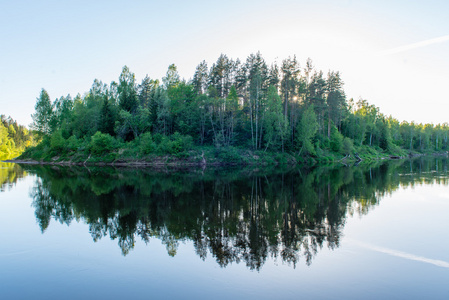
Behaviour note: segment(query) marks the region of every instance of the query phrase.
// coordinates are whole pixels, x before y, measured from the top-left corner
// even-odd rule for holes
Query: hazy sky
[[[402,120],[430,123],[449,122],[449,94],[446,90],[449,85],[449,1],[335,1],[295,1],[291,0],[259,1],[194,1],[12,1],[0,0],[0,113],[12,117],[24,125],[30,125],[35,103],[42,87],[47,90],[52,100],[63,95],[88,92],[95,77],[106,83],[117,80],[123,66],[127,65],[136,75],[138,83],[147,74],[152,78],[160,78],[164,76],[169,65],[175,62],[182,77],[190,80],[198,63],[205,59],[211,65],[221,53],[244,61],[249,54],[259,51],[269,63],[295,55],[303,67],[308,56],[312,59],[317,69],[341,71],[348,98],[362,98],[379,107],[382,112]]]

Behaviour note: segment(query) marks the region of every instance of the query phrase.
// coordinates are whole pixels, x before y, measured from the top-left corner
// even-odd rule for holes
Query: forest
[[[258,159],[265,163],[334,161],[344,158],[378,158],[382,156],[405,156],[417,153],[442,152],[448,149],[449,124],[419,124],[412,122],[400,122],[393,117],[382,114],[378,108],[364,99],[347,99],[344,89],[344,83],[338,71],[323,72],[314,68],[312,60],[308,59],[302,67],[295,56],[286,58],[279,64],[268,64],[259,52],[248,56],[246,61],[234,60],[223,54],[209,67],[205,60],[198,64],[191,80],[181,79],[175,64],[170,65],[162,80],[150,78],[147,74],[140,83],[136,82],[135,74],[125,65],[117,81],[107,84],[95,78],[90,90],[83,94],[62,96],[52,101],[46,90],[42,89],[36,102],[32,128],[42,142],[36,147],[29,148],[21,157],[37,160],[108,162],[120,160],[153,160],[157,157],[167,156],[199,162],[250,163]]]
[[[0,115],[0,160],[10,159],[19,156],[27,148],[36,144],[35,138],[33,134],[24,126],[20,125],[13,119],[4,115]]]

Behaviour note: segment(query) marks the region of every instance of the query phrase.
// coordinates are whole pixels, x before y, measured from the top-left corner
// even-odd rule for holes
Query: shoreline
[[[159,162],[137,161],[126,161],[104,162],[81,162],[59,161],[60,162],[52,161],[46,161],[24,160],[17,160],[11,159],[9,160],[4,160],[0,161],[6,163],[12,163],[32,165],[45,165],[68,166],[99,166],[122,167],[132,167],[153,168],[160,169],[165,167],[178,168],[191,168],[193,167],[204,168],[208,166],[217,167],[232,166],[236,166],[240,165],[245,166],[252,164],[243,164],[221,163],[217,163],[217,162],[205,164],[204,163],[188,162],[182,162],[178,161],[172,162]]]
[[[167,161],[167,157],[158,157],[161,159],[154,161],[132,160],[118,160],[111,162],[104,162],[100,161],[96,162],[90,162],[86,161],[82,162],[64,161],[39,161],[27,159],[13,159],[3,160],[0,162],[8,163],[12,163],[32,165],[44,165],[67,166],[100,166],[123,167],[151,168],[160,169],[168,167],[171,168],[206,168],[207,166],[216,167],[254,166],[267,166],[272,165],[276,166],[281,165],[288,165],[292,166],[297,165],[304,165],[296,161],[294,163],[286,164],[281,164],[277,163],[273,164],[269,164],[258,161],[253,163],[243,162],[238,163],[222,162],[217,162],[217,161],[208,163],[203,161],[197,162],[188,161],[179,159],[175,159],[171,162]],[[332,163],[341,163],[345,165],[346,162],[352,162],[357,163],[369,161],[394,160],[410,159],[425,156],[449,156],[449,152],[441,153],[436,152],[434,153],[415,153],[404,156],[392,156],[392,155],[375,158],[355,160],[347,157]]]

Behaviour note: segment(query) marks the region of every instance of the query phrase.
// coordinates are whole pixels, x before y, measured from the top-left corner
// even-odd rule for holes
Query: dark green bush
[[[159,145],[161,142],[163,138],[163,137],[167,137],[159,133],[156,133],[152,135],[152,139],[156,145]]]
[[[225,163],[232,163],[230,164],[237,163],[241,161],[242,161],[242,157],[239,153],[237,149],[233,147],[224,147],[220,148],[217,148],[216,153],[216,157],[220,160]]]
[[[172,144],[172,148],[174,152],[174,154],[190,150],[192,148],[193,144],[193,140],[191,136],[187,135],[183,135],[177,132],[175,132],[171,137]]]
[[[335,126],[333,126],[331,130],[330,143],[330,150],[332,150],[334,152],[340,153],[342,149],[343,143],[343,139],[344,139],[343,135],[339,132]]]
[[[89,149],[92,154],[98,155],[102,155],[106,153],[110,152],[116,148],[117,141],[111,135],[102,133],[97,131],[92,137],[89,145]]]
[[[176,155],[182,153],[191,149],[193,145],[193,140],[191,136],[187,135],[183,135],[177,132],[170,136],[155,135],[153,140],[160,140],[157,146],[157,151],[161,154],[171,154]]]
[[[354,151],[354,147],[353,142],[350,138],[346,137],[344,137],[342,145],[342,151],[344,155],[348,155],[352,153]]]
[[[71,151],[76,151],[81,147],[82,143],[83,142],[75,137],[77,136],[71,135],[67,140],[67,149]]]
[[[62,133],[59,129],[58,131],[56,131],[51,135],[50,142],[50,147],[52,151],[57,152],[62,152],[66,150],[66,140],[63,138]]]
[[[152,136],[150,132],[146,132],[148,133],[144,133],[140,138],[140,151],[144,154],[148,154],[154,152],[154,151],[156,147],[154,142],[153,141]]]

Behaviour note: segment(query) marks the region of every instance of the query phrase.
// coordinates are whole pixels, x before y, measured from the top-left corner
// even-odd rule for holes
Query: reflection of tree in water
[[[27,175],[24,171],[19,165],[12,163],[4,163],[0,162],[0,192],[4,191],[8,188],[12,187],[17,183],[18,179],[25,177]]]
[[[163,174],[145,170],[118,170],[106,168],[101,169],[29,167],[30,171],[40,175],[32,192],[33,203],[41,230],[45,231],[51,219],[68,224],[74,219],[84,219],[95,242],[105,236],[117,240],[124,256],[133,248],[137,237],[148,243],[151,238],[158,238],[165,244],[169,255],[175,256],[179,242],[189,240],[193,242],[197,254],[204,260],[210,252],[222,268],[233,262],[244,262],[248,268],[259,270],[270,255],[294,266],[302,256],[308,266],[321,248],[326,246],[333,250],[339,246],[347,214],[366,214],[386,193],[390,193],[402,185],[408,185],[434,178],[436,172],[441,175],[436,179],[446,183],[447,162],[443,160],[434,161],[416,160],[411,165],[417,170],[410,173],[408,160],[371,166],[328,168],[318,168],[310,170],[299,170],[269,175],[262,172],[252,173],[243,171],[233,172],[220,171],[202,174],[188,173]]]

